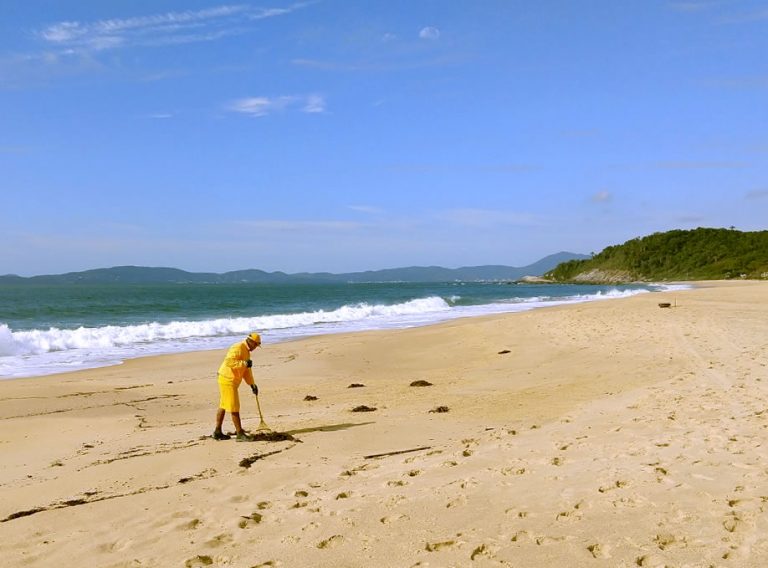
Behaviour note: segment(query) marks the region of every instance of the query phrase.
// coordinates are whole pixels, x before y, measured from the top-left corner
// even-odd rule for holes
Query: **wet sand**
[[[215,376],[223,350],[131,360],[120,366],[46,377],[0,381],[0,555],[4,566],[297,566],[340,567],[377,566],[768,566],[768,460],[764,446],[768,429],[768,282],[705,283],[692,291],[660,293],[497,316],[454,321],[422,328],[337,335],[266,346],[256,352],[254,369],[266,422],[285,438],[243,442],[211,440],[218,393]],[[241,386],[243,424],[253,432],[260,425],[255,399]]]

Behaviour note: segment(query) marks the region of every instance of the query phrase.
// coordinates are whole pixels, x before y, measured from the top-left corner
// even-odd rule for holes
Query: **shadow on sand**
[[[372,420],[367,422],[357,423],[345,423],[322,426],[293,430],[284,432],[285,434],[294,435],[320,431],[323,432],[328,432],[348,429],[354,427],[367,425],[375,423]]]

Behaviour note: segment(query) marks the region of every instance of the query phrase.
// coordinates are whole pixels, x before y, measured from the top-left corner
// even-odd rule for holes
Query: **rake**
[[[263,418],[262,410],[261,409],[258,395],[255,395],[259,414],[260,418],[260,423],[256,430],[258,432],[271,432],[272,430],[265,422]]]

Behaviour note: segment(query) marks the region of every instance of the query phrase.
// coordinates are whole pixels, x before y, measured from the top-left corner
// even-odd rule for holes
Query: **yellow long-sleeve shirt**
[[[249,350],[245,340],[232,345],[229,349],[218,371],[218,378],[219,382],[229,383],[238,386],[243,379],[249,385],[253,385],[254,381],[251,368],[247,367],[247,361],[251,358]]]

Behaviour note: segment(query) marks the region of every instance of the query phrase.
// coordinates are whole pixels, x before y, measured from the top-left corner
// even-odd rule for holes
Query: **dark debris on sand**
[[[411,387],[424,387],[433,386],[433,384],[425,380],[418,380],[411,383],[410,384]]]
[[[318,397],[313,395],[306,395],[303,400],[306,401],[314,401],[318,400]]]
[[[271,431],[269,432],[259,432],[250,434],[251,439],[254,441],[278,442],[285,441],[293,441],[297,442],[300,441],[293,437],[292,435],[285,433]]]
[[[365,405],[361,405],[356,407],[351,410],[353,412],[372,412],[378,410],[374,407],[369,407]]]
[[[352,383],[346,388],[360,388],[365,387],[365,385],[360,383]]]
[[[445,413],[449,412],[449,407],[445,406],[439,406],[429,411],[431,413]]]

